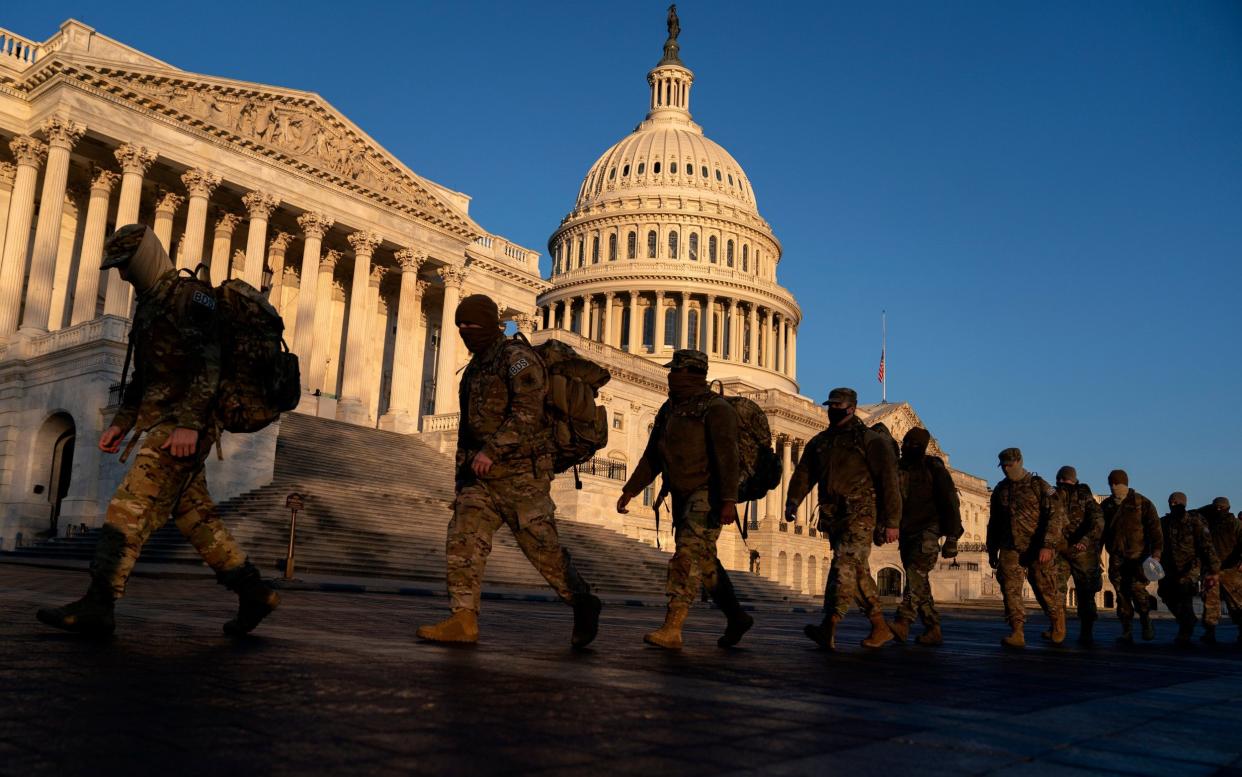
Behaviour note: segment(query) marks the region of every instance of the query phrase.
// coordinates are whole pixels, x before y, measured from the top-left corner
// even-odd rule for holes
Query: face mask
[[[902,446],[901,457],[903,461],[917,462],[922,460],[925,456],[927,449],[912,445]]]
[[[1175,503],[1170,506],[1170,511],[1173,517],[1178,517],[1182,516],[1185,512],[1186,506],[1182,504]]]
[[[501,337],[500,329],[482,328],[469,328],[459,329],[460,336],[468,349],[471,353],[479,353],[484,351]]]
[[[1122,500],[1129,494],[1129,486],[1124,484],[1114,484],[1110,486],[1110,488],[1113,495],[1117,500]]]
[[[676,401],[692,397],[704,392],[707,388],[705,376],[689,372],[681,373],[670,372],[668,376],[669,392],[670,398]]]
[[[841,408],[829,407],[827,411],[829,419],[831,425],[838,425],[850,416],[850,410]]]

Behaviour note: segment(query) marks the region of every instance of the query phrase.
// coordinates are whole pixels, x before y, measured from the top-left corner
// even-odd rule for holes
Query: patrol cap
[[[127,264],[140,246],[149,228],[142,224],[129,224],[118,229],[107,239],[103,247],[103,257],[100,267],[105,270]]]
[[[663,366],[670,369],[687,369],[705,374],[708,372],[709,359],[706,353],[693,349],[679,349],[674,352],[672,360]]]
[[[1023,460],[1022,454],[1019,448],[1011,447],[1003,450],[998,454],[999,464],[1003,465],[1007,463],[1020,462]]]
[[[1178,491],[1180,492],[1173,492],[1168,499],[1170,505],[1179,504],[1184,506],[1188,503],[1188,499],[1185,493]]]
[[[1115,469],[1108,474],[1108,483],[1111,485],[1117,484],[1129,486],[1128,475],[1123,469]]]
[[[1056,474],[1056,481],[1077,482],[1078,478],[1076,470],[1073,466],[1065,465],[1060,468]]]
[[[1213,500],[1212,504],[1213,506],[1227,511],[1231,509],[1231,505],[1229,499],[1225,497],[1218,497]]]
[[[821,404],[828,405],[835,402],[846,402],[852,405],[857,405],[857,392],[851,388],[845,387],[839,387],[831,390],[827,400]]]

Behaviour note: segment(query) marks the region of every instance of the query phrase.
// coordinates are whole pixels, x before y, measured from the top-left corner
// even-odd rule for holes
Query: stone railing
[[[456,431],[459,427],[460,417],[459,413],[446,413],[448,414],[430,415],[423,416],[423,432],[441,432]]]
[[[487,248],[491,248],[493,244],[493,238],[487,235],[483,235],[476,238],[475,243],[483,247]]]
[[[819,405],[812,401],[791,396],[776,389],[769,389],[757,391],[740,391],[740,395],[753,401],[766,411],[775,410],[782,410],[795,415],[800,415],[817,424],[826,424],[826,411]]]
[[[42,44],[11,32],[0,28],[0,63],[23,69],[37,61],[44,53]]]
[[[30,341],[26,352],[28,358],[37,357],[76,346],[101,341],[126,342],[129,323],[127,319],[109,315],[81,323],[77,325],[43,335]]]

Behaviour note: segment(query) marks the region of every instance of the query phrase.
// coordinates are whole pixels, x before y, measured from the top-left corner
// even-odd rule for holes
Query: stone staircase
[[[291,412],[282,418],[272,483],[220,504],[221,516],[253,560],[269,575],[282,568],[287,549],[289,514],[284,500],[293,491],[303,494],[306,506],[298,515],[296,569],[299,574],[408,579],[442,584],[445,564],[444,545],[453,496],[452,460],[416,437],[366,428]],[[608,595],[658,598],[662,594],[669,554],[606,528],[564,520],[557,522],[561,538],[581,572],[597,590]],[[542,589],[546,584],[521,553],[508,529],[502,527],[495,535],[484,579],[489,584]],[[199,564],[199,557],[171,523],[153,535],[144,548],[142,562]],[[731,574],[742,600],[764,603],[789,602],[814,607],[813,601],[789,588],[750,574]],[[31,558],[90,559],[98,532],[94,531],[68,538],[55,539],[4,555]]]

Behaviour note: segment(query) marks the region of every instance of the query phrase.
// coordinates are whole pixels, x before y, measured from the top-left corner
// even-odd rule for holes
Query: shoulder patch
[[[211,295],[202,290],[195,290],[191,298],[192,303],[204,306],[210,310],[215,310],[217,304],[215,298]]]
[[[512,377],[516,376],[527,368],[531,366],[531,362],[524,356],[522,356],[509,366],[509,376]]]

